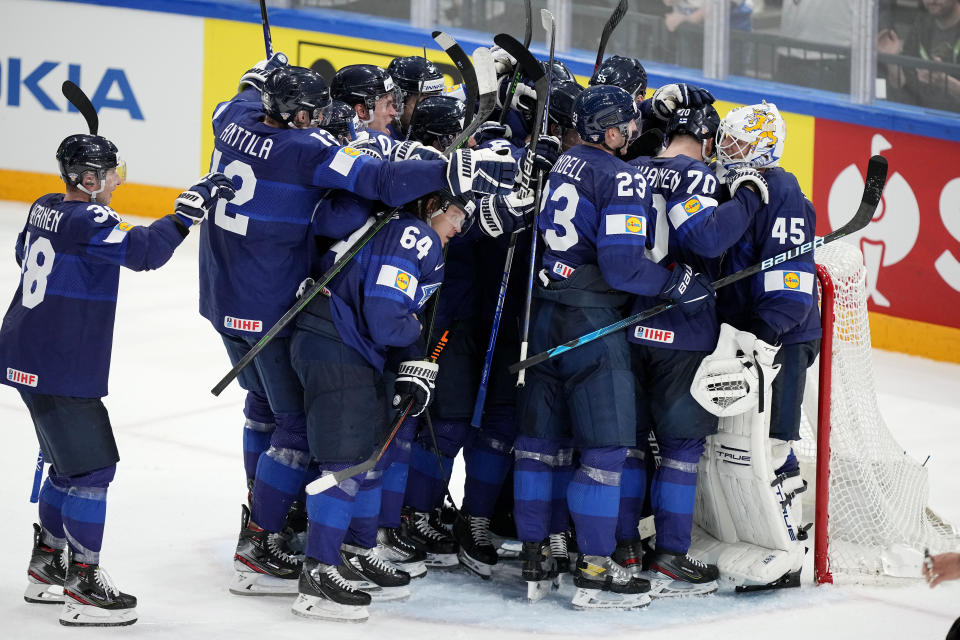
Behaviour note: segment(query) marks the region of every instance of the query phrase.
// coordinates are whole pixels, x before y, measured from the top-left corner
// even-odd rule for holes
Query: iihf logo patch
[[[557,261],[553,267],[552,272],[561,276],[564,278],[568,278],[572,274],[574,270],[572,267],[561,262]]]

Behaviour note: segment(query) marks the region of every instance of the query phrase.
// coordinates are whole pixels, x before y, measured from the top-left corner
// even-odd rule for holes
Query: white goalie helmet
[[[778,166],[783,151],[785,138],[785,123],[775,104],[764,101],[760,104],[734,108],[722,120],[716,134],[716,147],[719,163],[728,171],[743,167],[770,168]]]

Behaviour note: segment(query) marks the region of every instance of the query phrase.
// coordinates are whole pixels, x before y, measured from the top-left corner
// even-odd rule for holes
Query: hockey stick
[[[879,202],[887,174],[887,162],[884,157],[876,155],[871,157],[868,163],[865,185],[860,205],[850,221],[823,237],[815,237],[813,241],[790,249],[711,283],[713,289],[718,289],[812,251],[819,247],[856,232],[865,227],[873,217]],[[577,347],[649,318],[675,306],[669,302],[655,306],[528,358],[510,366],[509,371],[515,373],[545,361]]]
[[[507,115],[510,110],[509,105],[515,93],[517,85],[522,74],[520,66],[518,65],[505,98],[503,104],[498,122],[503,125]],[[532,39],[532,7],[531,0],[524,0],[525,12],[526,18],[523,47],[528,50]]]
[[[399,209],[398,207],[390,211],[379,214],[365,232],[346,251],[301,297],[241,359],[211,390],[212,395],[218,396],[265,347],[276,335],[286,327],[299,312],[303,310],[318,293],[323,289],[379,230],[383,228]],[[496,83],[492,60],[489,51],[480,47],[475,54],[483,68],[481,75],[483,83],[479,88],[483,92],[480,97],[481,107],[492,111],[495,100]],[[443,153],[447,159],[479,126],[482,121],[478,119],[467,126]]]
[[[374,468],[384,454],[412,408],[414,402],[412,398],[397,416],[392,425],[388,436],[373,454],[362,462],[339,471],[324,475],[309,483],[304,490],[310,495],[315,495],[333,487],[350,477],[364,473]],[[430,356],[429,361],[436,362],[447,343],[448,331],[445,331]]]
[[[89,130],[90,135],[97,135],[99,122],[98,115],[90,100],[78,85],[68,80],[63,82],[62,87],[62,93],[68,100],[85,119]]]
[[[543,182],[543,175],[538,173],[534,199],[534,214],[532,224],[531,243],[523,325],[520,359],[523,360],[526,356],[529,344],[529,335],[534,279],[536,271],[538,228],[538,218]],[[547,115],[549,107],[549,95],[553,72],[555,40],[555,22],[552,13],[545,9],[541,9],[542,24],[549,36],[550,43],[549,50],[549,57],[544,85],[545,97],[541,102],[538,87],[538,111],[537,116],[539,120],[535,122],[529,149],[535,152],[539,137],[545,130],[548,120]],[[521,387],[525,385],[525,370],[520,370],[516,386]]]
[[[266,5],[266,0],[260,0],[260,8],[266,54],[267,59],[270,59],[273,55],[273,51],[272,40]]]
[[[628,7],[628,0],[621,0],[612,13],[603,29],[600,41],[594,69],[594,74],[602,63],[605,50],[610,37],[615,29],[626,14]]]
[[[460,45],[449,35],[441,31],[434,31],[431,36],[447,54],[460,72],[463,81],[466,85],[466,93],[464,123],[465,127],[469,125],[473,119],[478,99],[478,80],[474,66]]]

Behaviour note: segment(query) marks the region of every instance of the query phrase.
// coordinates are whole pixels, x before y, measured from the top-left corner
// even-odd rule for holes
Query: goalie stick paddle
[[[218,396],[265,347],[324,288],[360,250],[398,211],[399,207],[379,214],[365,231],[346,251],[297,301],[237,363],[211,390],[212,395]],[[481,47],[474,54],[479,64],[482,78],[480,102],[481,109],[487,109],[487,114],[492,111],[495,101],[496,82],[492,59],[489,50]],[[483,120],[479,118],[470,123],[442,154],[447,158],[479,127]]]
[[[502,125],[505,121],[506,117],[510,110],[509,105],[515,93],[522,71],[518,64],[516,69],[502,106],[498,122]],[[525,28],[523,46],[528,50],[532,39],[532,7],[531,0],[524,0],[525,20]]]
[[[441,31],[433,31],[432,36],[439,46],[445,51],[459,71],[466,87],[465,115],[464,126],[469,125],[474,117],[474,113],[477,105],[479,91],[477,75],[474,66],[461,46],[449,35]]]
[[[63,82],[62,87],[62,93],[67,99],[85,119],[90,135],[97,135],[99,123],[98,115],[90,100],[78,85],[68,80]]]
[[[266,0],[260,0],[261,19],[263,30],[265,48],[267,60],[273,56],[273,51],[272,40],[266,5]]]
[[[856,232],[865,227],[873,217],[880,200],[887,173],[887,160],[882,156],[876,155],[871,157],[868,163],[865,184],[860,205],[850,221],[823,237],[815,237],[813,241],[792,248],[711,283],[713,289],[718,289],[814,250],[819,247]],[[650,308],[521,361],[510,366],[508,371],[515,373],[543,362],[582,345],[649,318],[675,306],[668,302]]]
[[[626,14],[628,7],[628,0],[621,0],[612,13],[603,29],[600,41],[594,69],[594,74],[602,63],[605,50],[610,37],[615,29]]]
[[[369,471],[374,468],[384,454],[412,408],[414,402],[412,398],[395,418],[387,437],[378,449],[365,461],[336,472],[324,475],[309,483],[304,490],[310,495],[315,495],[328,489],[353,476]],[[436,362],[447,343],[449,331],[445,331],[427,360]]]

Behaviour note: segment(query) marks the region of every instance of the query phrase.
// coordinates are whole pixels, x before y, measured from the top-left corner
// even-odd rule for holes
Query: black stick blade
[[[604,52],[609,39],[612,33],[624,17],[628,9],[628,0],[621,0],[613,12],[604,27],[601,37],[596,61],[594,71],[599,67],[602,62]]]
[[[79,86],[68,80],[62,84],[62,93],[75,108],[82,114],[86,121],[91,135],[97,135],[99,122],[97,113],[89,99]]]

